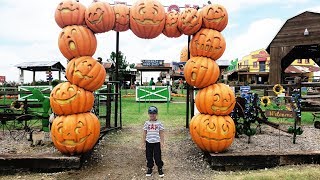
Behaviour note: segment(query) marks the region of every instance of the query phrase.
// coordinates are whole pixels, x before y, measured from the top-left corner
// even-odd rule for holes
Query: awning
[[[295,73],[299,74],[304,73],[315,72],[320,71],[320,68],[317,66],[294,66],[293,65],[289,66],[287,69],[286,67],[285,73]]]
[[[261,57],[263,58],[258,58],[257,62],[258,60],[258,62],[262,61],[266,61],[268,59],[265,57]]]

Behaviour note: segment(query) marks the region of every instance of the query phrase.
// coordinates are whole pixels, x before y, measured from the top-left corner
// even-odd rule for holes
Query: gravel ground
[[[140,127],[126,127],[119,131],[110,133],[105,136],[94,149],[91,155],[87,157],[81,169],[55,173],[44,173],[22,172],[16,173],[12,175],[2,175],[0,179],[98,179],[159,179],[156,168],[152,177],[145,178],[146,166],[144,150],[141,146],[141,139],[142,133]],[[184,128],[168,128],[165,135],[166,139],[166,144],[163,150],[163,155],[165,179],[211,179],[224,172],[219,172],[211,170],[206,161],[204,161],[202,152],[198,149],[192,141],[188,131]],[[247,144],[247,137],[243,136],[237,138],[227,152],[230,153],[245,152],[287,152],[312,150],[315,151],[320,151],[320,130],[309,126],[303,126],[304,131],[302,135],[298,136],[296,145],[292,143],[292,136],[269,127],[263,125],[261,134],[256,135],[251,138],[251,143]],[[23,152],[34,153],[50,152],[57,153],[51,143],[43,146],[30,147],[30,142],[26,141],[24,147],[21,143],[11,142],[9,138],[1,137],[1,144],[0,153],[6,153],[15,148],[17,153]],[[279,141],[281,142],[279,149]]]

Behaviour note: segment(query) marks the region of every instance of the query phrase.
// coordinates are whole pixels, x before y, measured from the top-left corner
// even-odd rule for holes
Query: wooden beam
[[[282,73],[281,62],[283,58],[284,57],[295,47],[293,46],[287,46],[285,47],[271,47],[270,50],[270,64],[269,83],[272,84],[276,84],[281,83],[281,75]]]

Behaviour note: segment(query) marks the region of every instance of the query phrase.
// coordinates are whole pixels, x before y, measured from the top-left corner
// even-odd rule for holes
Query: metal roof
[[[50,71],[65,71],[65,67],[58,61],[38,61],[34,62],[26,62],[15,65],[15,67],[19,68],[20,69],[32,71],[46,71],[50,69],[52,70]]]
[[[219,59],[215,61],[217,62],[216,63],[220,66],[229,66],[231,64],[230,61],[231,60],[227,60]]]

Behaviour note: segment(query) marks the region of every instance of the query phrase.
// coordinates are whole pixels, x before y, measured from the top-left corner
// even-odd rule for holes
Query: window
[[[257,64],[259,64],[257,62],[253,62],[253,68],[257,68]]]
[[[301,64],[302,63],[302,59],[298,59],[297,62]]]
[[[305,64],[309,64],[310,63],[309,59],[305,59]]]

